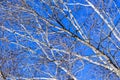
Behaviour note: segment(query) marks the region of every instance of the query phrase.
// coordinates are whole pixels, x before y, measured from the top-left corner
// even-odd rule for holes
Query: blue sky
[[[19,73],[21,77],[31,78],[32,77],[51,77],[41,72],[43,71],[50,73],[55,76],[58,75],[59,80],[65,80],[66,76],[69,77],[62,69],[58,69],[58,74],[55,74],[57,67],[52,60],[50,63],[49,61],[45,56],[43,48],[44,49],[45,49],[50,58],[54,61],[55,60],[53,57],[52,52],[49,48],[43,45],[42,44],[42,48],[39,46],[37,42],[31,41],[29,40],[32,40],[31,35],[36,39],[40,41],[41,42],[46,43],[48,47],[49,45],[47,44],[50,42],[52,46],[61,50],[71,51],[83,56],[90,56],[95,55],[95,54],[92,49],[78,41],[73,37],[72,36],[77,36],[79,39],[84,40],[83,38],[71,21],[64,16],[64,15],[57,7],[53,10],[51,10],[51,6],[56,6],[54,4],[50,6],[43,3],[39,0],[26,0],[26,3],[39,15],[35,16],[38,17],[39,22],[42,27],[43,31],[42,30],[40,31],[39,23],[38,25],[34,16],[33,16],[28,12],[21,11],[16,13],[15,14],[14,9],[9,12],[13,14],[11,16],[6,12],[10,9],[7,5],[8,9],[7,8],[5,15],[6,13],[9,17],[10,16],[11,20],[7,19],[2,23],[6,28],[13,29],[17,32],[21,34],[26,36],[25,38],[18,35],[10,32],[8,31],[3,31],[0,27],[0,38],[2,37],[6,37],[10,42],[15,42],[20,44],[26,47],[27,48],[22,48],[16,44],[12,44],[8,42],[4,42],[0,40],[0,44],[1,54],[5,56],[5,57],[1,56],[3,59],[9,57],[10,53],[5,50],[13,51],[18,50],[12,54],[16,54],[15,59],[16,60],[12,60],[6,61],[6,63],[2,66],[6,66],[6,68],[3,68],[3,71],[7,71],[7,69],[11,69],[11,74],[18,76]],[[110,50],[111,54],[119,57],[115,58],[120,64],[119,60],[120,52],[119,50],[117,51],[114,45],[110,42],[108,38],[104,40],[103,41],[99,47],[98,46],[100,41],[105,38],[106,35],[109,35],[110,31],[110,30],[100,17],[92,8],[87,6],[87,7],[79,5],[74,6],[72,5],[68,5],[69,9],[71,10],[74,17],[82,29],[85,35],[89,38],[90,42],[90,44],[97,48],[103,52],[107,55],[109,54],[107,50],[107,49],[111,48],[116,50]],[[75,75],[78,80],[103,80],[110,71],[96,65],[90,63],[85,60],[76,60],[73,64],[72,61],[70,61],[76,58],[75,56],[70,55],[59,52],[53,51],[56,57],[56,60],[61,61],[63,58],[64,63],[60,64],[65,67],[72,70],[71,73],[73,73],[83,66],[82,62],[84,61],[84,68]],[[105,11],[109,13],[111,18],[112,18],[115,26],[120,30],[118,25],[120,21],[120,12],[117,11],[120,10],[120,1],[118,0],[114,0],[116,4],[118,7],[118,9],[116,9],[114,4],[113,3],[107,7],[107,3],[108,5],[110,1],[111,0],[106,0],[106,4],[103,6],[106,6],[106,7]],[[52,24],[61,28],[63,27],[62,24],[66,30],[73,34],[73,35],[68,34],[67,32],[57,33],[57,31],[60,31],[53,26],[50,26],[39,17],[43,17],[51,22]],[[84,0],[69,0],[68,2],[70,3],[75,2],[79,2],[87,5],[87,2]],[[114,42],[120,47],[120,43],[115,38],[113,34],[111,34],[111,37]],[[92,3],[100,9],[102,8],[101,5],[95,5],[101,0],[93,0]],[[30,36],[29,34],[24,31],[25,29],[21,28],[20,24],[26,25],[25,26],[25,27],[30,33]],[[48,29],[48,33],[56,31],[56,34],[48,34],[48,38],[49,42],[46,40],[47,29]],[[15,6],[14,4],[17,4],[22,5],[14,0],[8,0]],[[12,61],[17,63],[17,67],[14,73],[14,67],[12,63]],[[91,58],[95,61],[99,61],[99,58],[95,58],[93,57]],[[66,11],[64,11],[67,16],[70,17],[70,14]],[[28,49],[35,51],[35,54],[31,53]],[[2,17],[0,14],[1,20],[4,19],[3,15],[1,10]],[[59,4],[61,8],[66,7],[61,4]],[[118,78],[114,78],[114,80],[120,80]],[[73,65],[74,66],[70,67],[72,63]],[[115,76],[114,74],[113,74],[110,76]],[[113,80],[112,77],[109,80]],[[11,21],[15,19],[15,21]],[[103,33],[101,32],[105,32],[105,34]],[[40,69],[41,71],[40,73],[39,71]],[[17,16],[15,17],[11,17],[14,16]],[[69,57],[72,59],[70,60]],[[65,61],[68,60],[68,62]],[[62,78],[59,77],[62,76]],[[2,3],[3,4],[6,2]],[[18,18],[18,23],[17,21]],[[37,34],[35,33],[38,32]]]

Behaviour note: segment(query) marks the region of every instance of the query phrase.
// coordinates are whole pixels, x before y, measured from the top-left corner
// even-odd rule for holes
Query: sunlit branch
[[[108,20],[104,18],[104,17],[94,5],[88,0],[86,0],[87,2],[93,9],[101,18],[103,20],[113,33],[117,40],[120,41],[120,33],[114,25],[113,22],[111,26],[110,22],[106,21]]]
[[[89,7],[90,5],[79,3],[66,3],[68,2],[64,3],[67,5],[76,6],[80,5],[81,6]]]

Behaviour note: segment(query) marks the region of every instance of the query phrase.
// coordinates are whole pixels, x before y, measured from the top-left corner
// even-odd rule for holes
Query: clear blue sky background
[[[94,13],[93,16],[97,21],[98,19],[98,23],[101,23],[102,20],[100,18],[94,11],[92,8],[88,7],[79,6],[73,7],[75,6],[69,6],[70,10],[71,9],[74,16],[78,22],[82,27],[86,35],[88,33],[90,28],[91,28],[90,25],[93,25],[91,24],[95,22],[88,18],[93,13]],[[18,73],[21,73],[21,76],[24,77],[31,77],[32,74],[34,74],[34,77],[38,77],[43,76],[47,77],[48,76],[41,73],[41,74],[36,72],[32,66],[27,66],[26,63],[31,64],[36,63],[40,60],[38,56],[43,53],[42,52],[41,50],[40,50],[36,50],[37,54],[32,54],[29,52],[25,51],[26,54],[18,56],[17,55],[17,59],[19,59],[22,61],[19,64],[19,66],[20,68]],[[103,71],[104,69],[97,66],[89,63],[90,62],[85,62],[85,65],[84,70],[83,70],[76,75],[78,79],[78,80],[103,80],[103,77],[105,77],[105,76],[101,76],[97,79],[96,79],[97,73],[98,75],[102,74],[106,74],[108,72],[110,71],[106,70],[106,73]],[[39,2],[41,0],[26,0],[29,5],[40,15],[47,18],[49,16],[43,8],[43,4]],[[80,52],[80,50],[85,50],[81,52],[83,53],[78,53],[87,56],[92,55],[94,54],[92,50],[86,46],[82,44],[78,44],[77,43],[76,52]],[[76,33],[76,30],[72,24],[65,18],[63,18],[61,22],[63,24],[66,26],[66,29],[71,30],[69,31],[77,35],[81,38],[81,36],[80,35]],[[38,47],[35,43],[26,41],[25,43],[20,42],[22,44],[29,47],[34,50]],[[91,38],[95,40],[91,43],[93,43],[97,48],[97,46],[94,41],[97,41],[99,40],[99,37],[96,35],[95,34],[97,33],[91,32]],[[53,74],[55,73],[54,67],[57,67],[54,64],[50,63],[49,65],[50,73]],[[114,23],[116,26],[119,22],[120,24],[120,14],[119,12],[115,12],[117,13],[117,17],[115,18]],[[10,41],[15,41],[15,36],[9,33],[10,34],[6,36],[9,36]],[[77,61],[79,62],[76,62],[75,66],[73,66],[74,71],[76,70],[74,69],[80,66],[81,66],[81,62]],[[37,68],[42,70],[45,71],[47,71],[46,70],[45,66],[37,66]],[[120,11],[120,0],[114,0],[117,5]],[[4,25],[9,28],[12,27],[8,24],[10,23],[6,21],[5,23],[4,21]],[[3,42],[0,41],[0,49],[5,48]],[[81,2],[79,3],[88,4],[84,1],[86,0],[76,0],[76,2]],[[105,24],[104,26],[103,24],[104,31],[105,30],[107,29],[106,33],[110,32],[109,31]],[[16,45],[10,44],[9,47],[16,49]],[[49,6],[46,6],[46,9],[47,7],[49,13],[52,14],[50,9]],[[42,36],[33,35],[37,38],[39,38]],[[61,14],[59,14],[59,18],[63,17],[63,15]],[[91,0],[93,3],[98,0]],[[32,31],[34,29],[32,28],[27,28]],[[102,44],[105,46],[107,46],[107,43]],[[29,17],[29,15],[27,16],[27,14],[22,14],[26,16]],[[16,24],[14,29],[18,30],[15,27],[18,25]],[[69,2],[73,2],[73,0],[69,0]],[[88,23],[90,24],[86,24],[86,22]],[[1,31],[0,34],[1,35],[2,35]],[[103,0],[106,1],[108,1],[107,0]],[[86,29],[86,30],[84,29],[85,27]],[[24,59],[22,58],[23,56],[24,58]],[[22,65],[25,64],[25,66]],[[23,68],[20,67],[23,66]],[[62,72],[63,74],[65,73],[63,72]],[[20,33],[23,34],[25,33]],[[116,79],[119,80],[120,80],[120,79]],[[56,25],[58,25],[57,23]],[[8,34],[7,32],[6,34]],[[112,76],[111,79],[112,80]],[[12,3],[12,0],[11,1]],[[111,0],[108,0],[109,1]],[[114,77],[114,74],[113,75]]]

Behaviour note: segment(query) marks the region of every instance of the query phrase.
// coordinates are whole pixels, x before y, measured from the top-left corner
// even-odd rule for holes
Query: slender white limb
[[[120,41],[120,32],[116,28],[113,23],[110,23],[109,21],[107,21],[107,19],[104,18],[104,16],[100,12],[89,0],[86,0],[89,5],[92,7],[94,11],[100,16],[101,18],[106,24],[110,29],[113,32],[114,35],[117,40]],[[111,25],[112,24],[112,25]]]
[[[48,60],[49,59],[51,62],[51,58],[50,58],[45,50],[41,45],[46,46],[47,46],[47,45],[43,43],[42,45],[41,42],[33,37],[29,32],[22,24],[22,28],[23,26],[25,30],[29,35],[31,35],[31,37],[32,41],[36,42],[36,43],[46,56]],[[20,34],[17,32],[14,31],[16,30],[12,30],[8,28],[7,28],[4,26],[0,26],[1,28],[11,33],[13,33],[21,37],[25,38],[25,35]],[[68,71],[68,70],[61,66],[60,67],[60,68],[73,78],[75,80],[77,80],[75,76]],[[21,47],[26,48],[26,47],[20,44],[14,42],[10,42],[12,43],[20,46]],[[35,53],[34,51],[28,48],[27,48],[30,52]],[[59,66],[57,62],[54,62],[55,64]],[[53,52],[52,49],[51,51]],[[49,47],[49,46],[48,45],[48,47]]]
[[[115,73],[116,73],[116,75],[120,76],[120,70],[119,70],[112,65],[113,64],[107,64],[109,65],[102,64],[98,62],[93,61],[93,60],[86,56],[82,56],[75,53],[73,53],[71,54],[79,58],[80,59],[86,60],[87,61],[96,65],[98,65],[110,70],[111,71]],[[70,53],[64,50],[56,49],[54,48],[53,50],[60,52],[64,52],[64,53],[68,54]]]
[[[66,9],[63,9],[67,11],[68,11],[70,15],[70,20],[69,18],[70,21],[76,29],[76,31],[77,29],[80,35],[81,35],[84,40],[88,42],[88,38],[87,37],[84,33],[84,32],[81,27],[78,23],[76,19],[74,17],[71,10],[69,9],[67,5],[63,3]]]
[[[82,6],[89,7],[90,5],[79,3],[66,3],[64,4],[73,6],[78,5]]]
[[[61,2],[65,8],[63,8],[63,10],[60,9],[63,14],[65,10],[66,11],[69,12],[70,17],[67,16],[66,18],[68,18],[68,19],[76,29],[77,31],[82,37],[85,41],[89,42],[87,37],[84,32],[82,28],[77,21],[72,13],[72,12],[69,8],[67,4],[62,0],[61,1]],[[56,2],[54,3],[57,5],[58,5]]]

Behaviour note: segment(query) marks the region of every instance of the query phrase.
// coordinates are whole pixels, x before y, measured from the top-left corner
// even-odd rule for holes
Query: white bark
[[[107,22],[107,18],[106,20],[104,17],[94,5],[88,0],[86,0],[87,2],[93,9],[101,18],[106,24],[113,33],[115,37],[119,42],[120,40],[120,33],[114,25],[112,21],[110,20],[112,22],[111,24],[108,20]]]

